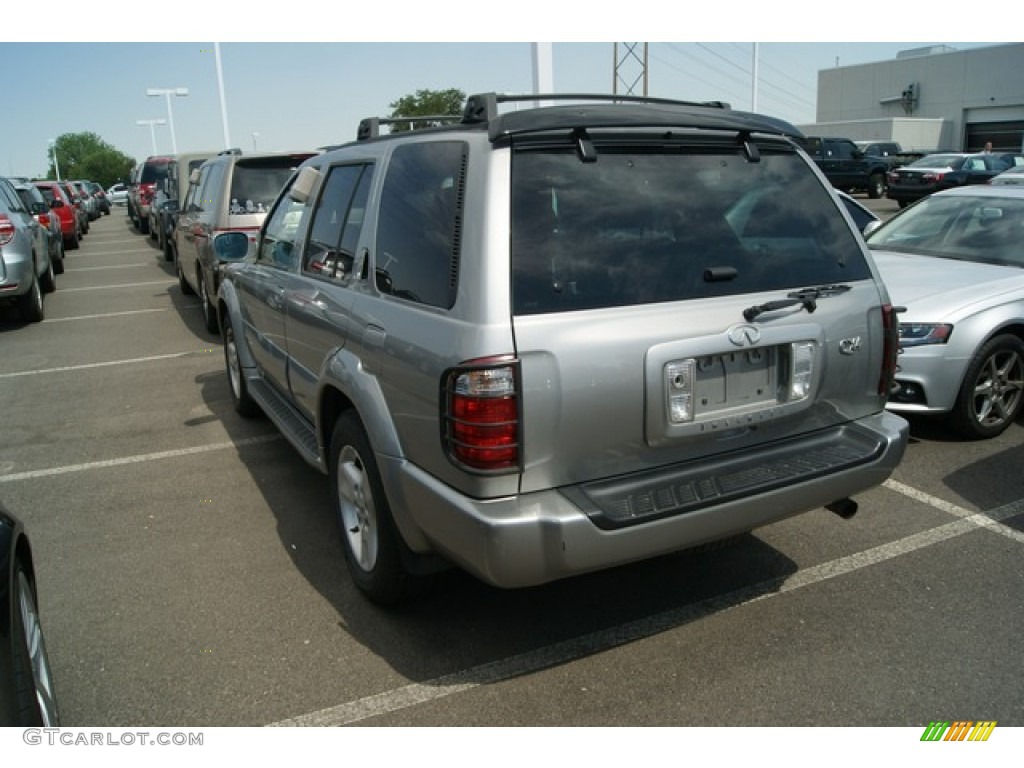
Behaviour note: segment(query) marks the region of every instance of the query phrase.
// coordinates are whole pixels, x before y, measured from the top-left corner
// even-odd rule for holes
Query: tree
[[[418,90],[412,95],[404,96],[389,105],[392,110],[388,118],[427,116],[461,116],[466,98],[464,91],[452,88],[446,90],[436,91],[425,89]],[[431,127],[443,124],[437,120],[407,122],[392,125],[392,132],[406,131],[415,128]]]
[[[50,165],[47,178],[55,180],[54,151],[62,179],[86,179],[97,182],[105,188],[120,180],[126,179],[135,163],[134,159],[117,150],[94,133],[89,132],[63,134],[57,138],[50,152]]]

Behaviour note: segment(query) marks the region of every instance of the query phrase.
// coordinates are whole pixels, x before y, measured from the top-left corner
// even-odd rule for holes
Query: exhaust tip
[[[839,516],[841,518],[847,520],[852,518],[858,512],[858,503],[849,498],[844,498],[828,504],[825,508]]]

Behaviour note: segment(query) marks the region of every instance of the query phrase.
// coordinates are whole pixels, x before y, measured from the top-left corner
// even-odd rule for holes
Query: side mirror
[[[59,199],[53,199],[50,203],[50,208],[55,209],[64,207],[65,203]]]
[[[226,232],[216,237],[213,242],[213,249],[218,261],[238,261],[244,258],[248,254],[249,244],[249,236],[242,232]]]
[[[301,169],[287,193],[289,198],[296,202],[304,204],[308,201],[320,177],[320,173],[317,168],[310,166],[306,166]]]
[[[877,221],[871,221],[866,224],[863,230],[862,235],[866,237],[871,234],[882,226],[882,222],[875,220]]]
[[[196,168],[190,173],[189,180],[189,185],[198,185],[200,178],[200,169]]]

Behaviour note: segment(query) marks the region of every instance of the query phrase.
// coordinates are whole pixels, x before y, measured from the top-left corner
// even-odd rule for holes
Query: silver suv
[[[226,270],[217,301],[235,409],[247,416],[262,410],[308,462],[328,475],[351,576],[367,597],[384,605],[403,598],[437,563],[454,564],[501,588],[532,585],[709,543],[824,505],[846,518],[857,509],[850,497],[885,481],[903,456],[908,424],[883,409],[892,383],[898,342],[895,312],[852,221],[808,156],[791,140],[797,129],[776,120],[711,104],[606,97],[547,97],[554,105],[501,112],[502,102],[539,97],[472,96],[461,119],[452,125],[380,135],[381,119],[363,120],[357,140],[307,160],[272,208],[251,254]]]

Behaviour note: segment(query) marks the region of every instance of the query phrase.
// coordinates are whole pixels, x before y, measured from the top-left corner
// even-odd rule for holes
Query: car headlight
[[[953,328],[952,324],[930,323],[900,323],[899,328],[900,346],[907,347],[947,343]]]

